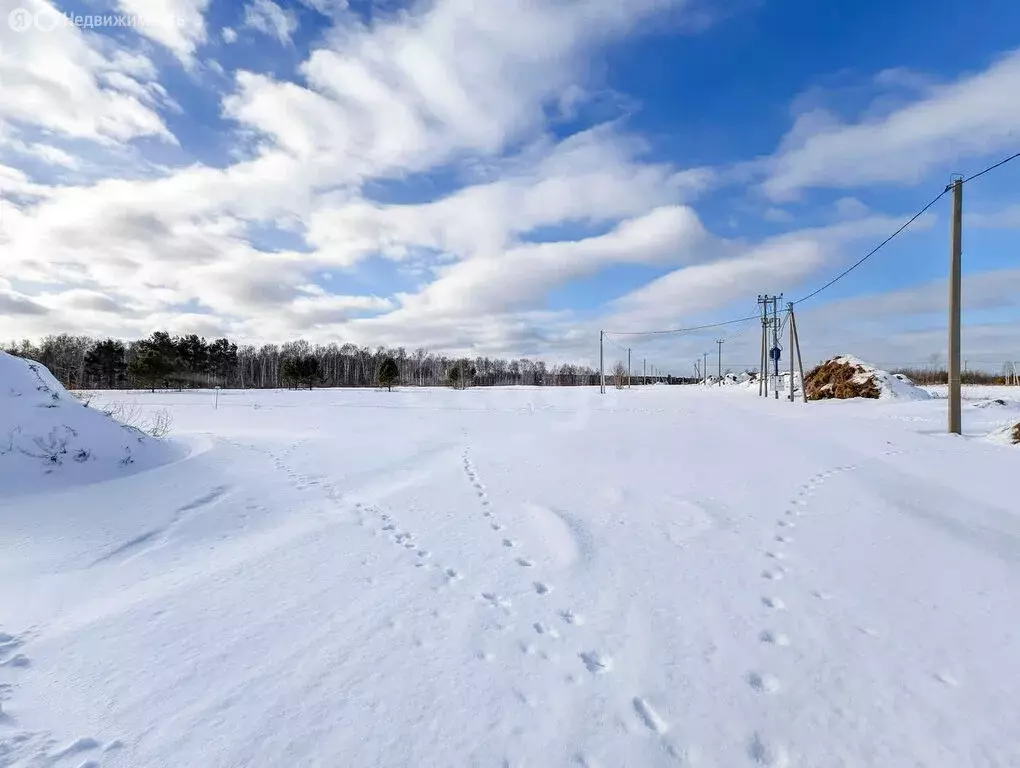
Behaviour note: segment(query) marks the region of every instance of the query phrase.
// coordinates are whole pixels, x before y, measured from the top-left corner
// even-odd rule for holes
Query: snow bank
[[[995,430],[986,436],[985,440],[996,444],[1020,446],[1020,421],[1016,424],[1006,425]]]
[[[70,395],[43,364],[0,352],[0,496],[103,480],[158,465],[174,458],[176,451],[169,443],[150,437],[137,429],[123,425],[104,413],[87,407]]]
[[[916,386],[905,376],[881,370],[849,355],[841,355],[824,362],[806,375],[808,399],[846,399],[858,397],[885,400],[909,400],[916,401],[932,399],[928,391]]]

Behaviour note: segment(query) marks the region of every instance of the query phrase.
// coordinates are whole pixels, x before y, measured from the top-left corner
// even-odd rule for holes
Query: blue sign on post
[[[770,351],[770,359],[777,362],[781,359],[781,349],[778,347],[773,347]]]

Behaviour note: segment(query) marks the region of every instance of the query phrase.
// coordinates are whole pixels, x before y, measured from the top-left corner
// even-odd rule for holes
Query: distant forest
[[[86,336],[50,335],[37,345],[27,340],[5,346],[6,353],[41,361],[68,389],[190,388],[211,387],[240,388],[408,386],[495,386],[520,385],[567,386],[598,385],[598,371],[592,367],[569,364],[548,365],[542,361],[481,357],[453,358],[424,349],[415,350],[360,347],[350,344],[311,345],[305,340],[276,344],[238,346],[225,337],[209,341],[196,335],[174,336],[160,330],[145,339],[127,343],[114,339],[97,339]],[[396,363],[395,379],[392,365],[382,366],[390,358]],[[668,383],[678,383],[680,379],[668,378]]]

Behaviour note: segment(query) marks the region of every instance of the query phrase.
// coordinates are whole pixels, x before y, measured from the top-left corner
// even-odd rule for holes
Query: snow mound
[[[43,364],[0,352],[0,495],[10,495],[103,480],[153,467],[175,458],[176,450],[169,442],[150,437],[138,429],[121,424],[103,412],[89,408],[71,396]]]
[[[900,374],[891,374],[868,364],[851,355],[841,355],[826,361],[809,372],[806,377],[807,396],[808,400],[864,398],[887,400],[931,400],[930,392],[914,385],[909,378]]]
[[[1014,425],[1006,425],[988,434],[985,438],[988,442],[1004,445],[1009,445],[1020,446],[1020,422]]]

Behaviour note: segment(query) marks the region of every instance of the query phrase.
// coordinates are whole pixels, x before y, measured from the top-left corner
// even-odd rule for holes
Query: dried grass
[[[830,360],[812,369],[805,378],[805,392],[808,400],[864,398],[875,399],[880,398],[880,391],[872,376],[856,382],[854,376],[866,372],[862,366],[836,360]]]
[[[1015,445],[1020,445],[1020,423],[1017,423],[1014,427],[1012,431],[1012,443]]]

